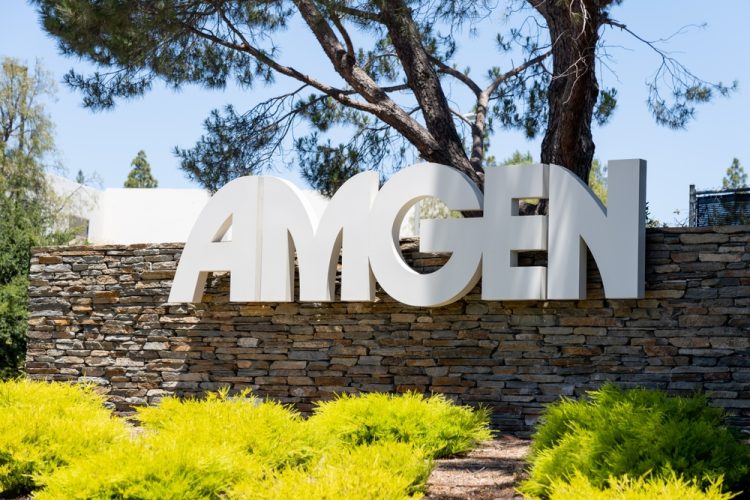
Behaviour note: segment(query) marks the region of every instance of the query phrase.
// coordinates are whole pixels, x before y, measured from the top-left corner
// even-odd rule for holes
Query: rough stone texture
[[[608,300],[603,297],[598,271],[590,264],[589,299],[581,301],[484,302],[477,287],[461,301],[440,308],[426,309],[403,306],[380,292],[375,303],[228,304],[228,277],[211,277],[202,305],[169,305],[165,304],[182,244],[35,248],[31,268],[27,371],[33,379],[88,380],[104,386],[115,409],[126,413],[134,405],[152,404],[167,394],[191,395],[221,388],[244,389],[310,410],[315,400],[353,391],[414,391],[443,393],[463,403],[490,405],[495,427],[525,435],[536,421],[544,405],[564,395],[576,396],[611,379],[623,386],[649,386],[680,394],[708,391],[714,404],[727,408],[734,424],[750,430],[750,226],[649,230],[647,252],[647,294],[643,300]],[[405,242],[405,256],[417,269],[430,270],[445,259],[414,251],[414,242]]]

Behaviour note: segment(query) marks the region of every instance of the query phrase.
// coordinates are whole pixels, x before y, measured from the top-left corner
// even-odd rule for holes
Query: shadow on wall
[[[442,393],[462,404],[485,404],[493,409],[493,424],[506,430],[524,431],[537,420],[542,403],[555,401],[559,396],[579,394],[607,379],[590,376],[597,370],[592,358],[604,355],[606,327],[617,326],[611,307],[598,313],[596,317],[576,320],[586,326],[559,326],[558,315],[576,318],[586,313],[578,307],[598,308],[603,306],[600,278],[592,259],[589,301],[562,304],[537,302],[482,302],[479,286],[460,301],[441,308],[427,309],[404,306],[379,292],[376,303],[319,303],[233,304],[228,302],[229,278],[225,275],[210,278],[203,304],[175,307],[162,320],[169,320],[175,333],[171,340],[171,350],[183,352],[184,367],[173,375],[164,374],[166,388],[180,395],[197,395],[229,385],[235,391],[249,388],[259,395],[294,404],[300,411],[309,412],[317,399],[330,399],[337,393],[381,391]],[[405,254],[414,267],[428,273],[444,262],[445,257],[411,251]],[[539,264],[545,255],[527,255],[523,265]],[[602,337],[594,345],[584,346],[586,335]]]
[[[375,303],[321,303],[229,304],[227,275],[210,278],[203,304],[171,308],[168,317],[174,331],[171,350],[183,353],[184,365],[170,389],[181,395],[197,395],[226,386],[235,391],[249,388],[259,395],[294,404],[299,410],[309,413],[315,400],[332,398],[336,393],[381,391],[443,393],[459,403],[490,406],[495,427],[526,434],[546,404],[564,396],[576,396],[611,379],[626,387],[649,386],[684,394],[700,390],[710,390],[722,405],[741,395],[739,389],[750,381],[737,368],[750,365],[750,352],[745,331],[748,316],[733,307],[737,295],[747,295],[740,278],[716,278],[717,265],[704,262],[688,253],[661,250],[660,236],[649,240],[648,297],[642,300],[603,300],[601,278],[590,255],[588,297],[586,301],[523,302],[487,302],[480,300],[481,283],[462,300],[441,308],[427,309],[404,306],[379,292]],[[412,248],[404,253],[414,267],[426,273],[443,263],[445,257],[419,253]],[[544,254],[526,255],[521,265],[543,264]],[[749,416],[736,416],[745,423]]]

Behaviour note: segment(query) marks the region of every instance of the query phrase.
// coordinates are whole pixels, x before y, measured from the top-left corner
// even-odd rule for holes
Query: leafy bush
[[[12,277],[7,283],[0,282],[0,380],[17,376],[21,369],[26,350],[26,332],[28,328],[27,318],[28,290],[28,279],[26,273]],[[0,242],[0,255],[3,250],[2,242]]]
[[[492,435],[488,427],[489,413],[486,409],[474,410],[468,407],[455,405],[442,395],[434,395],[428,398],[416,393],[397,395],[377,393],[355,396],[343,395],[332,401],[319,403],[312,416],[307,423],[317,431],[349,446],[363,445],[387,441],[410,443],[425,450],[429,457],[439,458],[469,451],[478,441],[491,439]]]
[[[603,489],[596,488],[583,474],[577,473],[569,480],[555,479],[550,486],[549,497],[553,500],[579,500],[583,498],[590,500],[650,500],[657,499],[702,500],[731,500],[736,494],[722,492],[722,483],[720,479],[710,483],[704,492],[695,481],[687,481],[672,474],[663,478],[656,477],[647,479],[643,477],[635,479],[625,476],[618,478],[610,478],[607,486]]]
[[[723,477],[725,487],[732,488],[749,479],[750,456],[747,449],[723,423],[724,415],[722,410],[708,406],[705,396],[670,397],[659,391],[640,389],[623,391],[610,384],[589,393],[590,400],[575,401],[566,399],[547,408],[532,443],[530,479],[522,484],[521,491],[532,496],[546,495],[553,482],[570,478],[577,471],[590,481],[595,488],[603,488],[610,477],[657,477],[673,471],[678,475],[699,482],[700,487],[708,487],[712,478]]]
[[[58,383],[54,384],[24,380],[12,380],[0,383],[0,496],[12,497],[25,495],[39,487],[34,478],[40,474],[45,474],[67,464],[76,458],[108,447],[111,443],[125,441],[128,435],[127,427],[122,421],[113,418],[103,405],[103,399],[90,388]]]
[[[332,449],[303,465],[274,468],[236,446],[209,446],[204,439],[190,440],[188,436],[175,440],[173,435],[146,433],[138,440],[93,456],[83,457],[68,467],[59,469],[44,479],[47,487],[36,494],[37,500],[74,499],[140,499],[144,500],[177,499],[193,500],[208,498],[269,499],[404,498],[419,491],[431,470],[431,464],[421,451],[408,444],[388,443],[352,448]]]
[[[205,400],[165,398],[158,407],[139,409],[140,430],[132,440],[71,461],[70,466],[39,475],[39,481],[46,487],[36,494],[41,499],[70,498],[173,499],[222,498],[305,498],[309,499],[362,498],[406,498],[420,493],[431,470],[433,455],[466,451],[474,441],[489,438],[486,412],[474,413],[468,408],[456,407],[442,397],[425,398],[416,395],[347,397],[322,405],[315,416],[305,421],[297,412],[277,403],[260,400],[245,393],[233,398],[222,392],[210,395]]]
[[[123,447],[110,449],[97,456],[81,460],[43,479],[47,486],[39,498],[88,498],[189,499],[225,497],[234,485],[250,475],[260,481],[277,470],[304,466],[316,453],[307,437],[300,414],[276,402],[264,402],[246,393],[231,398],[224,392],[209,394],[204,400],[166,398],[156,407],[138,408],[138,420],[143,424],[139,438]]]
[[[58,469],[39,479],[46,487],[35,494],[35,499],[43,500],[72,499],[140,499],[144,500],[177,499],[194,500],[209,498],[215,499],[223,498],[231,487],[247,475],[263,474],[263,466],[235,447],[219,446],[213,447],[188,439],[174,439],[174,435],[161,435],[157,433],[147,433],[137,439],[118,446],[114,446],[101,453],[80,457],[68,467]]]
[[[307,433],[302,418],[296,411],[273,401],[262,401],[246,392],[234,397],[229,397],[226,391],[210,394],[203,400],[192,399],[164,398],[158,407],[138,408],[138,418],[145,430],[176,440],[189,440],[194,446],[208,448],[225,447],[236,448],[252,456],[259,462],[273,469],[303,465],[317,453],[314,449],[320,446],[315,436]]]
[[[332,449],[317,460],[309,469],[289,468],[266,477],[250,476],[235,487],[229,497],[243,499],[272,499],[295,498],[308,500],[361,499],[402,499],[420,493],[432,468],[431,463],[422,451],[407,443],[384,442],[371,445],[364,445],[349,449],[345,448]]]

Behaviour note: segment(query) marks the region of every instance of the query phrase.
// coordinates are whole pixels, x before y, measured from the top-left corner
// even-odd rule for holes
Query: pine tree
[[[86,182],[85,177],[82,171],[82,170],[79,169],[78,173],[77,173],[75,181],[79,184],[84,185]]]
[[[615,28],[643,43],[644,39],[614,17],[621,0],[509,0],[505,2],[384,0],[379,2],[304,0],[257,2],[233,2],[198,0],[131,1],[71,0],[30,0],[38,7],[44,28],[55,37],[65,55],[81,57],[97,67],[88,75],[70,71],[64,82],[83,93],[84,106],[94,109],[112,108],[118,100],[140,97],[162,81],[175,90],[191,84],[216,89],[235,84],[248,91],[250,106],[240,109],[230,104],[212,111],[204,123],[205,132],[192,148],[174,148],[186,175],[213,192],[237,176],[259,173],[291,155],[313,187],[329,193],[350,176],[364,170],[377,170],[384,178],[416,159],[453,166],[481,186],[489,141],[500,130],[515,129],[531,138],[543,135],[539,161],[568,168],[586,181],[595,154],[592,126],[605,124],[616,108],[617,91],[596,80],[600,61],[606,58],[609,32]],[[647,84],[647,105],[659,125],[682,129],[694,116],[697,105],[733,91],[736,86],[701,80],[657,44],[647,44],[663,61]],[[470,68],[462,57],[460,33],[468,30],[498,42]],[[311,71],[291,65],[290,52],[315,50],[328,60]],[[283,35],[294,19],[308,28],[315,39],[302,48],[300,38]],[[277,93],[263,100],[252,99],[252,87],[271,82]]]
[[[146,153],[141,149],[131,163],[132,168],[128,175],[128,177],[124,184],[124,188],[155,188],[158,186],[158,182],[151,172],[150,165],[146,158]]]
[[[534,163],[533,157],[530,151],[523,155],[520,151],[516,150],[511,156],[503,161],[500,165],[519,165],[530,164]]]
[[[739,189],[747,187],[747,175],[745,172],[743,167],[737,158],[733,158],[731,166],[727,170],[722,182],[723,189]]]

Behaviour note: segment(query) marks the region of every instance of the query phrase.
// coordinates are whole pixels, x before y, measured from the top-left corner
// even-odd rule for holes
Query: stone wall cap
[[[74,251],[98,251],[156,249],[166,249],[183,250],[185,242],[166,242],[161,243],[117,244],[89,245],[60,245],[31,247],[32,255]],[[750,225],[732,225],[730,226],[692,227],[663,227],[646,229],[647,235],[662,234],[683,234],[687,233],[698,234],[712,233],[729,234],[750,232]],[[400,240],[402,250],[418,250],[419,237],[408,237]]]
[[[667,233],[672,234],[676,233],[680,234],[689,233],[719,233],[724,234],[735,233],[750,232],[750,225],[727,225],[725,226],[691,227],[681,227],[683,226],[672,227],[646,228],[647,234]]]
[[[185,242],[172,242],[170,243],[152,243],[130,244],[113,244],[91,245],[59,245],[31,247],[32,255],[76,251],[96,251],[127,250],[158,249],[168,249],[183,250]]]

